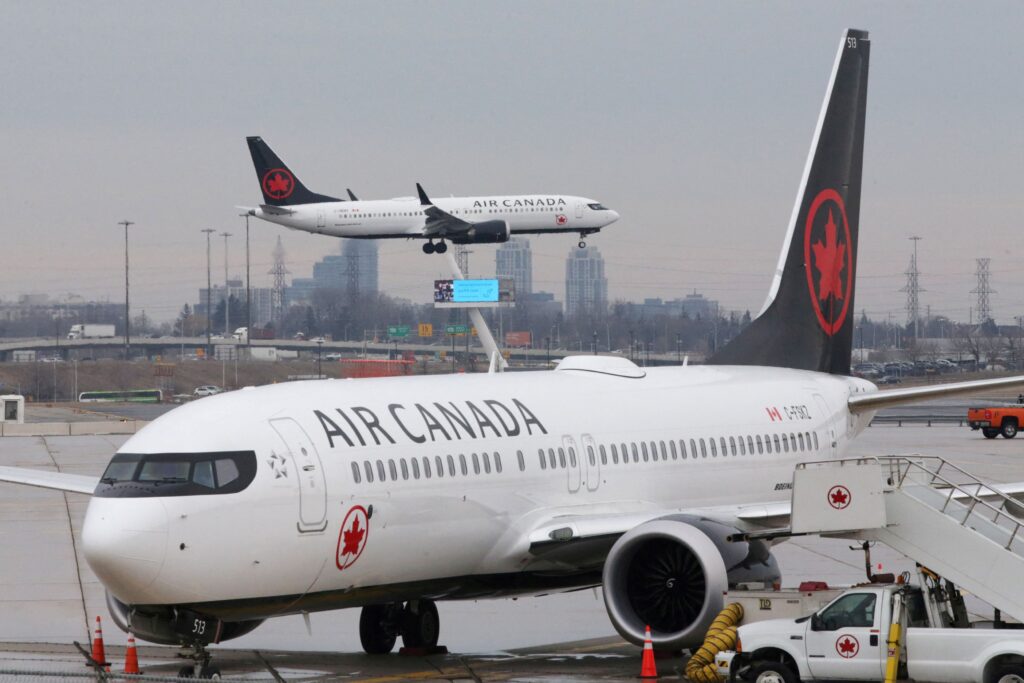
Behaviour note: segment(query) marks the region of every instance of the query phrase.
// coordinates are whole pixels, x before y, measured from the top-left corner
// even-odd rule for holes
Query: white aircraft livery
[[[106,590],[116,624],[151,642],[202,647],[248,633],[268,617],[361,607],[359,638],[367,653],[390,652],[400,635],[406,646],[432,647],[439,641],[437,601],[541,594],[601,585],[610,621],[626,640],[641,644],[649,624],[656,648],[673,649],[697,645],[721,606],[723,588],[740,582],[777,580],[780,572],[767,540],[729,541],[737,533],[786,525],[794,466],[800,462],[842,457],[879,407],[1024,383],[1021,377],[879,392],[871,382],[849,376],[869,47],[868,33],[849,29],[842,38],[768,301],[760,316],[705,366],[642,368],[621,357],[568,357],[553,371],[294,382],[246,389],[204,398],[166,413],[128,439],[99,478],[4,467],[0,480],[91,494],[82,532],[84,556]]]
[[[581,247],[585,246],[584,238],[618,220],[619,214],[594,200],[575,196],[543,194],[517,196],[451,197],[432,201],[417,183],[418,198],[408,197],[385,200],[361,201],[348,189],[349,200],[311,193],[260,137],[248,137],[247,141],[265,202],[258,208],[248,208],[250,215],[297,230],[342,237],[372,239],[393,238],[424,239],[424,253],[444,253],[447,249],[447,240],[457,244],[506,242],[512,234],[579,233]]]

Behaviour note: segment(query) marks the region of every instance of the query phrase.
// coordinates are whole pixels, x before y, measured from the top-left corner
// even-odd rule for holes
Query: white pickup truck
[[[772,683],[796,683],[800,680],[847,680],[884,681],[891,651],[896,678],[933,683],[1024,683],[1024,630],[946,627],[955,620],[948,611],[942,612],[920,587],[901,584],[887,584],[850,588],[814,614],[797,619],[773,619],[739,626],[736,652],[721,652],[716,659],[719,673],[731,682]],[[894,610],[899,629],[894,643],[888,643]]]

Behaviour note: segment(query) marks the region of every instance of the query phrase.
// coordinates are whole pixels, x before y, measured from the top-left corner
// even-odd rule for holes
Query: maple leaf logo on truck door
[[[804,240],[804,261],[811,303],[819,323],[825,333],[832,336],[842,328],[849,308],[852,285],[852,249],[849,226],[842,197],[834,189],[824,189],[811,202],[807,215]]]

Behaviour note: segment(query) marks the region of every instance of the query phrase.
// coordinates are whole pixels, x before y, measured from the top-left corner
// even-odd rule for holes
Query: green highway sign
[[[406,325],[392,325],[387,328],[389,337],[407,337],[410,331],[410,326]]]
[[[468,333],[468,327],[465,325],[446,325],[446,334],[451,335],[464,335]]]

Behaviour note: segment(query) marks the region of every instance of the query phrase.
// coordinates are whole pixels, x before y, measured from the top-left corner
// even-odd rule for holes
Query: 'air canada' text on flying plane
[[[1020,377],[879,392],[870,381],[849,376],[870,41],[865,31],[848,30],[842,38],[774,279],[762,313],[704,366],[641,368],[622,358],[587,356],[565,358],[555,371],[295,382],[220,394],[171,410],[125,442],[100,478],[2,467],[0,480],[91,494],[82,532],[83,554],[108,593],[108,606],[118,625],[149,641],[197,647],[243,635],[272,616],[361,607],[359,638],[367,653],[390,652],[399,635],[407,646],[432,646],[439,640],[438,601],[541,594],[601,585],[610,621],[624,638],[640,644],[650,624],[655,648],[674,649],[699,644],[729,585],[780,578],[768,540],[727,541],[731,536],[784,526],[790,515],[790,485],[796,463],[843,457],[879,407],[1024,383]]]
[[[619,215],[595,200],[574,196],[545,194],[514,196],[454,197],[431,200],[417,183],[418,197],[361,201],[348,189],[349,200],[311,193],[260,137],[249,137],[247,140],[264,200],[259,208],[248,209],[251,215],[294,229],[339,237],[376,239],[389,238],[424,239],[424,253],[445,253],[448,240],[456,244],[503,243],[515,234],[579,233],[582,248],[586,235],[597,232],[618,219]]]

